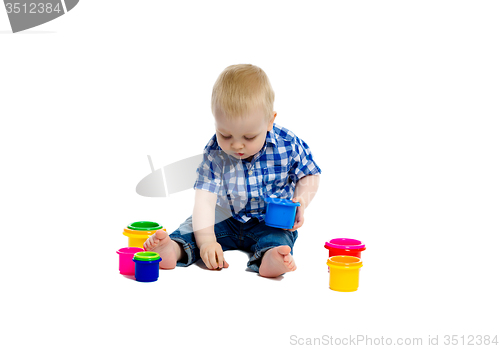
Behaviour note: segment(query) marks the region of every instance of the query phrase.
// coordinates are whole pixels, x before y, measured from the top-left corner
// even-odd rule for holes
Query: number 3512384
[[[52,3],[22,3],[24,4],[16,3],[5,3],[6,8],[8,14],[13,13],[17,14],[18,13],[32,14],[43,13],[61,12],[60,3],[57,3],[54,7]]]

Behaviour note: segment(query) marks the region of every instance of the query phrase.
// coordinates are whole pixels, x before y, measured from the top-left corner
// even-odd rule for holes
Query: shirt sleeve
[[[205,190],[219,195],[221,188],[222,171],[222,167],[220,164],[220,159],[219,155],[221,151],[215,150],[211,147],[214,143],[212,139],[205,148],[203,155],[203,159],[201,163],[197,169],[197,178],[194,185],[194,189]]]
[[[305,142],[298,138],[294,146],[294,151],[292,157],[292,165],[290,169],[290,173],[294,175],[295,182],[302,178],[308,175],[315,175],[321,173],[321,169],[316,163],[313,158],[312,153],[309,147]]]

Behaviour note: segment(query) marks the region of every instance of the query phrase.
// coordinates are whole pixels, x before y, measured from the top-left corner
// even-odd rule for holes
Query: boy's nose
[[[240,150],[243,148],[243,144],[239,142],[236,142],[232,144],[232,147],[235,151]]]

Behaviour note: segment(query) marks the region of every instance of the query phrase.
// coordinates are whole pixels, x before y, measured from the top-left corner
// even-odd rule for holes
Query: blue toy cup
[[[293,228],[295,220],[296,213],[296,209],[300,204],[287,199],[271,198],[266,198],[265,201],[267,203],[266,208],[265,222],[268,226],[280,228],[285,229],[289,229]]]
[[[144,282],[152,282],[156,281],[159,277],[159,262],[162,260],[156,252],[139,252],[135,254],[133,260],[135,263],[135,277],[137,281]]]

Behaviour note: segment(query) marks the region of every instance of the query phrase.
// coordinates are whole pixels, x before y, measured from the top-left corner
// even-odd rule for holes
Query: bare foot
[[[275,247],[265,252],[259,269],[259,274],[264,277],[270,277],[268,278],[276,277],[288,272],[296,270],[296,266],[293,258],[290,253],[291,249],[289,246],[284,245],[282,246]]]
[[[183,251],[180,247],[175,241],[171,240],[167,233],[162,230],[158,230],[151,236],[147,239],[143,246],[146,251],[153,251],[158,253],[163,260],[159,263],[160,268],[165,269],[171,269],[175,268],[177,262],[180,258]]]

